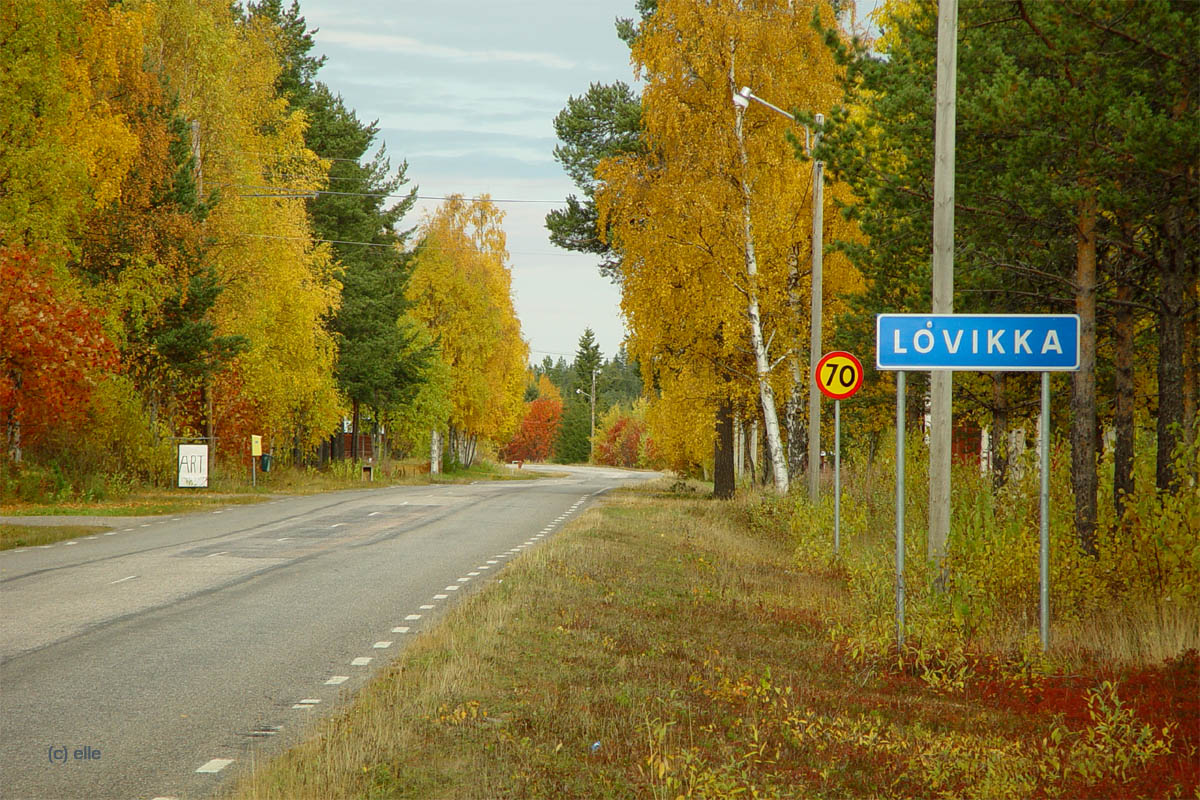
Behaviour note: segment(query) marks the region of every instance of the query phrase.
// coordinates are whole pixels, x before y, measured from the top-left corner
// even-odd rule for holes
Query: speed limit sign
[[[863,381],[863,368],[859,360],[852,354],[842,351],[835,351],[825,354],[819,361],[815,370],[816,383],[823,394],[831,399],[838,400],[846,399],[858,391]]]

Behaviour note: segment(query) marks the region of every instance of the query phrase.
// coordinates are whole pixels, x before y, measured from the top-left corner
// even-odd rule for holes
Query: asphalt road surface
[[[540,543],[608,489],[654,476],[606,468],[565,468],[566,477],[526,481],[404,487],[337,492],[195,514],[121,520],[114,530],[47,547],[0,552],[0,797],[10,800],[201,798],[210,796],[238,770],[283,748],[402,650],[406,638],[431,625],[447,606],[485,582],[501,578],[504,565]]]

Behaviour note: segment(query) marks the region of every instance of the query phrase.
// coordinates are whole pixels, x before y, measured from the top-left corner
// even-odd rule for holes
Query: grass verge
[[[147,516],[185,513],[233,505],[261,502],[279,495],[301,495],[350,489],[380,488],[388,486],[445,483],[457,484],[498,480],[530,480],[551,476],[552,473],[513,469],[502,465],[478,463],[469,468],[432,476],[418,464],[393,461],[386,469],[376,470],[373,482],[364,481],[359,465],[345,461],[332,469],[282,468],[257,476],[257,486],[252,488],[242,477],[215,476],[206,489],[132,489],[115,496],[91,498],[68,492],[47,502],[26,502],[11,500],[0,504],[0,516]]]
[[[318,724],[312,737],[238,780],[230,796],[242,800],[325,798],[399,798],[952,797],[1120,797],[1194,795],[1196,787],[1195,659],[1182,661],[1127,685],[1078,674],[1057,682],[992,680],[951,692],[934,690],[909,671],[857,665],[842,654],[822,621],[850,607],[837,576],[798,572],[787,534],[751,523],[750,501],[715,502],[659,484],[613,494],[556,537],[503,570],[502,579],[454,609],[439,627],[414,639],[399,658],[340,711]],[[1116,686],[1151,687],[1161,701],[1147,711],[1117,696]]]
[[[110,529],[102,526],[80,526],[76,525],[56,526],[0,524],[0,550],[48,545],[78,537],[93,535]]]

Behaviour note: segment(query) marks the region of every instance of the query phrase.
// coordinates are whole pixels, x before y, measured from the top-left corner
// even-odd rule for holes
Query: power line
[[[358,245],[372,247],[395,247],[395,244],[384,244],[368,242],[341,240],[334,240],[304,237],[294,237],[273,235],[244,233],[238,235],[249,238],[258,238],[288,241],[310,242],[349,245]],[[538,256],[573,257],[574,253],[556,252],[508,251],[509,255]]]
[[[294,241],[351,245],[358,245],[372,247],[396,248],[396,244],[386,244],[367,242],[340,240],[334,240],[303,237],[295,237],[259,234],[242,233],[241,236],[249,238],[257,238],[288,241]]]
[[[350,192],[331,190],[313,190],[316,195],[392,198],[409,198],[409,193],[402,194],[379,192]],[[487,202],[500,203],[558,204],[564,202],[560,200],[518,199],[498,199],[489,197]],[[283,187],[246,185],[232,187],[234,188],[268,192],[288,192],[289,190]],[[423,200],[444,201],[452,199],[448,196],[416,195],[415,199]],[[305,197],[310,196],[305,194],[287,194],[285,195],[254,195],[258,196],[296,196]],[[483,201],[481,197],[460,198],[469,201]]]

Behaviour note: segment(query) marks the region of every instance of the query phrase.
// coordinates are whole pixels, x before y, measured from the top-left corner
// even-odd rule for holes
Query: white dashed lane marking
[[[233,759],[212,759],[204,764],[195,771],[198,773],[218,773],[230,764],[233,763]]]
[[[444,590],[447,591],[458,591],[460,587],[456,585],[452,586],[446,586]]]
[[[367,666],[371,662],[372,658],[370,657],[357,657],[351,661],[351,665],[356,666]]]
[[[135,579],[139,576],[133,575],[127,577],[110,582],[110,585],[119,584],[131,580]]]
[[[349,676],[333,676],[325,682],[325,685],[339,685],[349,680]]]
[[[421,619],[422,615],[418,614],[410,614],[405,617],[405,621],[415,621]]]
[[[373,644],[373,649],[387,649],[394,643],[391,641],[378,641]]]
[[[392,633],[405,634],[409,632],[410,628],[407,626],[400,626],[396,627],[393,627],[391,631]]]
[[[311,698],[301,700],[292,706],[293,709],[300,709],[311,708],[320,703],[320,699]]]
[[[442,600],[446,599],[450,596],[446,594],[436,594],[433,599],[438,600]]]

